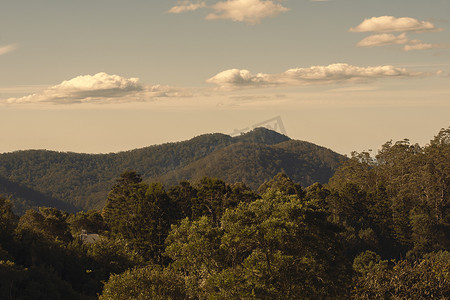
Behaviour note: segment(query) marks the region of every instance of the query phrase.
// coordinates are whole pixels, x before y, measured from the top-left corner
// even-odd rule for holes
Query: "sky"
[[[354,151],[378,150],[386,141],[407,139],[425,146],[442,128],[450,126],[450,0],[181,0],[1,0],[0,8],[0,153],[30,149],[42,149],[90,153],[109,153],[188,139],[206,133],[230,134],[251,129],[254,125],[265,124],[279,130],[270,120],[281,120],[289,137],[314,143],[347,155]]]

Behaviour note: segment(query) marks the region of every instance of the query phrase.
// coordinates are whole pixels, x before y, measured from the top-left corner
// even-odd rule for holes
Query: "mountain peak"
[[[258,127],[249,132],[233,138],[237,142],[246,142],[262,144],[271,145],[277,144],[283,142],[288,141],[291,139],[285,135],[279,133],[275,131],[262,127]]]

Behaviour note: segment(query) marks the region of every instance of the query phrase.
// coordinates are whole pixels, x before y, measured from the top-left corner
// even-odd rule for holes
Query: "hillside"
[[[60,200],[55,199],[50,196],[17,183],[8,180],[1,176],[0,177],[0,197],[3,197],[7,199],[12,199],[15,207],[15,211],[19,212],[23,212],[27,209],[34,207],[44,206],[49,207],[57,207],[63,210],[70,212],[75,212],[81,209]]]
[[[230,182],[242,181],[255,189],[266,180],[281,172],[285,172],[295,180],[305,185],[317,181],[326,183],[344,157],[329,150],[306,142],[296,141],[278,133],[264,128],[258,128],[250,132],[234,138],[223,134],[205,134],[186,141],[152,146],[123,152],[107,154],[85,154],[49,151],[45,150],[31,150],[0,154],[0,174],[8,183],[32,190],[36,195],[27,200],[14,192],[8,192],[7,188],[1,193],[8,196],[18,203],[15,210],[21,212],[28,208],[53,203],[57,208],[77,210],[82,209],[101,208],[114,181],[125,170],[135,170],[147,181],[160,180],[166,184],[176,184],[180,179],[194,180],[206,176],[218,177]]]
[[[255,190],[263,183],[282,171],[294,181],[304,186],[308,186],[315,182],[326,183],[344,158],[340,155],[328,149],[305,142],[291,140],[278,144],[270,145],[251,143],[236,143],[221,149],[182,168],[169,172],[162,176],[153,179],[167,185],[175,185],[181,180],[188,179],[196,182],[205,176],[220,178],[230,183],[243,182],[248,186]]]

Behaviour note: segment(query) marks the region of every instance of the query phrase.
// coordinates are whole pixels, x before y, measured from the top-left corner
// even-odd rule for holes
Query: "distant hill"
[[[8,180],[0,176],[0,195],[7,199],[12,199],[14,204],[15,211],[21,213],[25,212],[27,209],[40,207],[41,206],[53,207],[57,207],[65,211],[71,212],[75,212],[80,210],[80,209],[66,202],[52,198],[51,196],[47,195],[17,183]]]
[[[303,186],[308,186],[315,182],[326,183],[333,174],[337,167],[344,158],[340,155],[328,149],[305,142],[290,140],[279,144],[271,145],[241,142],[227,146],[182,168],[171,171],[153,179],[167,185],[175,185],[181,180],[188,179],[195,182],[205,176],[222,178],[227,183],[243,182],[251,188],[256,190],[261,184],[282,172],[289,176],[292,180],[299,183]]]
[[[136,170],[147,181],[158,180],[167,185],[177,184],[179,180],[197,180],[204,176],[218,177],[228,182],[243,182],[255,189],[266,180],[283,171],[294,180],[304,185],[308,185],[316,181],[324,183],[331,177],[339,164],[345,157],[325,148],[310,143],[292,140],[286,136],[264,128],[258,128],[250,132],[233,138],[223,134],[205,134],[186,141],[152,146],[123,152],[107,154],[85,154],[39,150],[29,150],[0,154],[0,177],[5,183],[0,180],[0,194],[7,195],[16,203],[16,212],[35,206],[49,205],[66,210],[101,208],[114,181],[125,170]],[[23,189],[29,189],[25,194],[17,192]],[[11,191],[11,185],[16,185],[15,193]]]

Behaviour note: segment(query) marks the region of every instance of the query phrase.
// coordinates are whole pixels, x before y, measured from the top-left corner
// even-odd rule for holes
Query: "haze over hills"
[[[205,176],[218,177],[229,183],[242,182],[254,189],[280,172],[286,173],[289,177],[305,186],[315,182],[326,183],[345,157],[330,150],[307,142],[292,140],[286,136],[264,128],[258,128],[250,132],[233,138],[223,134],[205,134],[186,141],[152,146],[123,152],[107,154],[85,154],[39,150],[29,150],[0,154],[0,194],[11,198],[15,204],[16,211],[21,212],[30,207],[43,206],[52,206],[69,211],[84,210],[103,207],[108,192],[116,178],[126,170],[136,170],[147,181],[159,181],[168,186],[176,184],[181,180],[196,181]]]

